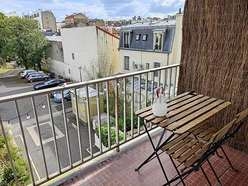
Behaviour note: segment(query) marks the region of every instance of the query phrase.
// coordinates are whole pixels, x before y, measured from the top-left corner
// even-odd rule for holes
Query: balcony
[[[134,115],[135,111],[152,103],[155,88],[159,86],[164,88],[169,99],[176,97],[179,65],[172,65],[163,67],[89,81],[67,85],[60,87],[8,96],[0,98],[0,107],[4,110],[1,114],[2,139],[4,142],[8,158],[4,164],[10,168],[12,181],[16,178],[19,183],[21,175],[16,169],[17,155],[22,157],[27,179],[25,181],[21,180],[21,184],[43,185],[41,184],[88,185],[162,185],[165,181],[156,159],[146,165],[138,173],[133,170],[148,156],[152,149],[144,132],[143,122]],[[248,159],[247,155],[226,146],[226,150],[234,161],[234,165],[240,172],[236,173],[231,170],[226,171],[228,164],[223,160],[217,157],[213,157],[214,164],[221,168],[217,172],[222,175],[223,184],[230,185],[230,183],[247,183],[248,179],[245,173],[248,164],[244,163]],[[188,185],[202,185],[207,184],[201,173],[194,173],[185,180]],[[162,157],[164,167],[171,178],[176,174],[166,153]],[[158,142],[158,135],[162,130],[148,124],[154,140]],[[55,92],[65,98],[68,93],[71,99],[62,99],[54,104],[54,99],[51,95]],[[212,183],[217,183],[207,166],[206,171],[209,175]],[[13,154],[12,148],[20,149]],[[8,105],[9,111],[3,109]]]

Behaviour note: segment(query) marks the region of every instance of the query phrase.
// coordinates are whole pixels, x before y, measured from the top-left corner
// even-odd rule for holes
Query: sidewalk
[[[0,73],[0,79],[6,78],[13,77],[17,76],[21,70],[22,69],[9,69],[8,71],[4,73]]]

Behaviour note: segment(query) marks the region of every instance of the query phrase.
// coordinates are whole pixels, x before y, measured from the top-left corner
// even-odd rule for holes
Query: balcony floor
[[[135,172],[134,170],[137,166],[140,163],[151,153],[152,149],[150,144],[147,139],[146,141],[139,144],[134,147],[111,158],[101,163],[92,170],[78,176],[70,180],[62,185],[69,186],[77,186],[81,185],[94,186],[104,185],[113,186],[121,185],[125,186],[129,186],[133,185],[138,186],[156,186],[163,185],[165,182],[161,169],[156,159],[147,164],[141,169],[139,173]],[[248,176],[247,172],[248,168],[248,154],[238,151],[230,147],[226,146],[224,147],[232,162],[235,168],[240,171],[236,172],[229,168],[226,172],[224,171],[229,167],[227,162],[225,159],[221,159],[215,156],[210,159],[215,168],[218,175],[220,175],[224,172],[226,173],[221,177],[222,184],[228,186],[232,185],[239,186],[244,185],[248,185]],[[200,185],[198,186],[208,185],[206,180],[202,173],[199,171],[194,173],[187,177],[185,181],[187,185]],[[176,173],[170,160],[168,156],[165,153],[161,155],[161,159],[165,168],[166,172],[170,178],[174,177]],[[217,182],[215,178],[208,165],[204,164],[204,168],[212,184],[216,186]],[[157,141],[159,137],[154,137],[154,140]]]

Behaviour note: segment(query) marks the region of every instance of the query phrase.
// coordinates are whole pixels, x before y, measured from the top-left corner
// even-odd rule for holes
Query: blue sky
[[[178,11],[178,9],[183,7],[185,0],[0,0],[0,11],[5,13],[16,12],[19,16],[23,13],[27,13],[38,9],[49,10],[53,11],[58,21],[63,20],[64,16],[76,12],[82,12],[91,18],[116,19],[123,18],[127,18],[131,17],[135,15],[137,16],[139,15],[144,17],[151,16],[155,16],[164,17],[169,14],[172,14]]]

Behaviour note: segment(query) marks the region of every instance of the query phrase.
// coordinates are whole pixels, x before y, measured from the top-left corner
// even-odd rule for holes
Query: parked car
[[[48,88],[55,87],[64,83],[65,83],[65,80],[61,79],[54,79],[40,83],[34,85],[33,88],[34,90],[38,90]]]
[[[36,73],[34,74],[29,75],[27,79],[28,81],[28,82],[43,81],[50,79],[48,78],[50,77],[45,74],[41,73]]]
[[[62,92],[60,91],[56,91],[51,94],[53,94],[52,98],[53,96],[53,101],[56,103],[61,103],[62,101]],[[63,94],[64,100],[69,101],[71,100],[71,94],[69,89],[65,90],[64,89]]]
[[[20,76],[21,78],[25,78],[26,75],[31,72],[37,72],[35,70],[31,69],[27,70],[25,70],[21,71]]]
[[[26,79],[27,79],[32,75],[45,75],[49,77],[50,76],[46,75],[43,71],[39,71],[37,72],[36,70],[35,72],[31,72],[26,75],[25,78]]]
[[[27,79],[31,74],[38,74],[39,73],[46,74],[42,71],[31,71],[33,72],[29,72],[23,77]]]

